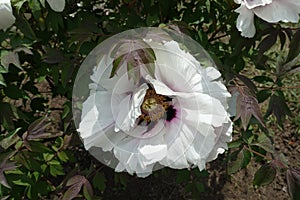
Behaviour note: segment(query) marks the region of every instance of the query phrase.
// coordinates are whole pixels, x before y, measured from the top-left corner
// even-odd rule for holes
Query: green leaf
[[[4,92],[9,98],[17,100],[21,98],[24,98],[26,95],[26,93],[17,86],[15,85],[8,85],[5,89],[4,87]]]
[[[251,160],[251,154],[248,150],[244,149],[243,149],[238,152],[236,160],[229,162],[229,165],[227,170],[229,174],[231,174],[235,173],[241,169],[247,166]]]
[[[268,83],[269,82],[274,83],[273,79],[267,76],[256,76],[252,79],[255,81],[259,83]]]
[[[274,153],[274,147],[272,143],[270,138],[265,135],[267,134],[261,133],[260,133],[257,140],[257,143],[254,143],[252,144],[258,146],[262,148],[266,151],[272,153]]]
[[[33,141],[29,141],[29,144],[33,152],[46,153],[53,153],[53,151],[49,148],[45,146],[46,145],[41,142]]]
[[[86,180],[83,186],[83,191],[84,197],[88,200],[92,200],[93,198],[93,190],[91,185],[89,181],[87,180]]]
[[[69,159],[67,155],[64,151],[61,151],[57,153],[57,154],[59,158],[62,162],[67,162]]]
[[[15,23],[17,26],[21,31],[24,35],[26,37],[32,40],[36,40],[36,36],[34,32],[31,27],[31,26],[25,18],[25,17],[21,15],[17,15],[16,17],[16,21]]]
[[[233,141],[229,143],[228,144],[228,148],[236,148],[241,146],[242,145],[242,141],[240,140],[235,140],[237,141]]]
[[[21,128],[17,128],[17,129],[12,131],[12,132],[8,134],[10,136],[3,138],[5,139],[0,140],[0,145],[3,149],[7,149],[11,146],[18,142],[19,140],[20,142],[20,138],[17,133]]]
[[[105,190],[106,186],[106,179],[103,173],[101,173],[97,172],[94,177],[92,181],[92,183],[94,187],[94,188],[99,189],[102,193]]]
[[[44,111],[45,107],[45,105],[47,102],[47,100],[43,98],[39,97],[35,97],[37,98],[33,98],[30,103],[30,106],[32,110],[37,111]]]
[[[13,123],[14,114],[12,108],[10,104],[6,102],[2,102],[1,104],[0,102],[0,108],[1,112],[0,113],[0,122],[6,130],[14,130],[14,121]]]
[[[64,168],[59,164],[53,164],[49,166],[50,172],[51,175],[55,177],[59,175],[65,175]]]
[[[12,4],[15,9],[16,7],[17,12],[19,13],[20,10],[25,2],[29,1],[27,0],[12,0]]]
[[[257,99],[259,103],[261,103],[265,101],[266,100],[271,96],[272,92],[270,89],[266,89],[264,90],[260,90],[257,94]]]
[[[32,11],[34,18],[38,21],[41,16],[41,8],[39,2],[38,2],[35,0],[28,0],[28,2],[29,6]]]
[[[256,186],[263,186],[271,183],[275,179],[276,173],[276,168],[269,164],[267,164],[260,167],[256,172],[254,176],[253,185]]]
[[[64,27],[64,24],[62,16],[60,13],[57,13],[51,10],[48,10],[48,14],[45,22],[46,22],[48,30],[51,31],[53,31],[57,33],[59,30],[59,29]]]
[[[0,85],[4,86],[5,88],[7,86],[3,77],[1,73],[0,76]]]
[[[177,184],[181,184],[185,182],[188,182],[190,180],[190,176],[191,176],[189,171],[187,170],[181,170],[177,172],[176,181]]]
[[[243,160],[244,159],[240,156],[234,161],[230,162],[227,170],[228,172],[228,174],[233,174],[237,172],[241,169],[241,164]]]

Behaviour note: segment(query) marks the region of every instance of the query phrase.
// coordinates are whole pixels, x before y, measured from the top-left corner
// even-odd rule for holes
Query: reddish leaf
[[[127,69],[129,73],[129,78],[131,78],[136,82],[137,77],[139,77],[139,72],[141,71],[137,67],[141,65],[146,65],[146,68],[152,76],[154,73],[152,67],[147,66],[146,64],[153,63],[154,63],[155,59],[155,55],[153,50],[147,43],[142,40],[138,39],[132,40],[126,39],[121,42],[115,46],[114,47],[111,51],[110,55],[114,58],[112,72],[111,70],[110,78],[112,78],[117,72],[120,67],[125,63],[127,64]]]
[[[289,194],[293,200],[299,200],[300,198],[300,169],[295,169],[292,168],[288,169],[286,173],[287,183]]]
[[[257,88],[255,84],[248,78],[245,76],[238,74],[237,76],[250,90],[254,93],[258,92],[257,91]]]
[[[238,120],[236,119],[241,118],[242,123],[244,130],[246,130],[249,123],[250,119],[252,115],[265,127],[264,122],[263,124],[263,119],[258,102],[256,98],[252,96],[244,94],[240,94],[237,98],[236,111],[236,115],[235,120]]]
[[[76,197],[79,193],[83,185],[87,181],[85,177],[80,175],[75,175],[67,181],[66,186],[70,186],[66,192],[64,193],[63,198],[62,200],[70,200]]]
[[[72,134],[70,135],[65,135],[64,137],[62,149],[63,150],[67,149],[67,148],[69,145],[72,139]]]
[[[278,32],[276,31],[272,31],[274,32],[271,32],[268,36],[264,38],[258,46],[259,52],[258,52],[260,56],[266,51],[270,49],[275,43],[277,39]]]
[[[84,176],[78,175],[76,175],[74,176],[67,181],[66,186],[71,186],[75,184],[83,184],[85,181],[86,180]]]
[[[4,172],[7,171],[13,170],[17,168],[17,167],[14,162],[8,162],[9,156],[9,155],[5,157],[0,165],[0,184],[4,185],[5,187],[10,188],[9,184],[8,184],[5,175],[4,177]]]
[[[284,97],[275,95],[272,95],[270,99],[269,106],[267,111],[266,116],[268,116],[272,113],[274,114],[276,118],[278,123],[281,124],[282,122],[283,117],[286,115],[290,116],[291,114],[291,112],[284,99]]]
[[[292,60],[297,56],[300,54],[300,30],[297,30],[292,39],[290,43],[288,57],[287,55],[286,63],[287,63]]]
[[[83,184],[75,184],[70,187],[68,189],[64,194],[62,200],[71,200],[76,197],[79,193],[81,189],[82,185]]]

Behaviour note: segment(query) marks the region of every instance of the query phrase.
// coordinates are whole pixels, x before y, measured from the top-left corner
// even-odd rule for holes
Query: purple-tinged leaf
[[[14,162],[8,162],[9,156],[11,155],[9,155],[5,157],[0,165],[0,184],[1,184],[8,188],[11,188],[7,182],[5,175],[4,177],[4,172],[7,171],[13,170],[17,168],[17,167]]]
[[[293,200],[299,200],[300,198],[300,169],[295,169],[291,168],[287,170],[286,175],[287,183],[289,194]]]
[[[1,184],[6,187],[9,188],[11,188],[9,184],[8,185],[7,180],[2,171],[2,174],[0,170],[0,184]]]
[[[45,117],[42,117],[36,120],[29,125],[28,130],[27,130],[29,135],[35,135],[39,133],[40,132],[44,132],[47,127],[52,123],[48,122],[46,121],[48,121],[48,117],[44,116]]]
[[[274,114],[276,118],[278,123],[281,124],[282,122],[283,117],[286,115],[291,116],[291,112],[284,99],[284,97],[280,96],[278,96],[274,94],[274,95],[271,96],[269,103],[268,109],[266,115],[267,116],[268,116],[272,113]]]
[[[87,181],[85,177],[80,175],[75,175],[67,181],[66,186],[70,186],[66,192],[64,194],[62,200],[70,200],[76,197],[79,193],[83,185]]]
[[[84,197],[88,200],[92,200],[93,198],[93,190],[91,185],[89,181],[87,180],[86,180],[83,186],[83,191]]]
[[[238,74],[237,77],[239,79],[254,93],[255,93],[257,92],[257,88],[255,84],[248,78],[245,76]]]
[[[275,43],[277,40],[278,31],[274,31],[272,32],[261,41],[257,48],[259,49],[258,53],[260,56],[265,52],[271,48]]]
[[[142,65],[146,65],[154,62],[156,58],[153,50],[147,43],[142,40],[128,40],[128,39],[122,41],[118,44],[112,49],[110,54],[113,58],[113,67],[110,76],[110,78],[117,74],[118,69],[124,64],[126,63],[127,65],[127,69],[129,77],[130,78],[132,78],[136,83],[137,81],[137,76],[139,80],[139,76],[140,70],[138,67]],[[146,67],[151,74],[152,75],[154,74],[152,69],[148,67]]]
[[[265,127],[264,122],[263,124],[263,119],[258,102],[256,98],[252,96],[244,94],[240,94],[237,98],[236,111],[236,115],[235,120],[238,120],[236,119],[241,118],[242,123],[244,130],[247,130],[247,127],[249,123],[250,119],[252,115]]]
[[[276,176],[276,169],[273,165],[269,164],[267,164],[260,167],[256,172],[254,176],[253,185],[256,186],[262,186],[272,183]]]
[[[284,32],[280,31],[279,33],[279,37],[281,45],[281,49],[280,47],[281,51],[283,49],[286,42],[286,34],[285,36]]]
[[[81,189],[82,185],[83,184],[75,184],[70,187],[68,189],[64,194],[62,200],[71,200],[75,198],[79,193]]]
[[[66,186],[70,186],[76,184],[83,184],[85,181],[86,180],[84,176],[78,175],[76,175],[74,176],[67,181]]]
[[[64,150],[66,150],[70,143],[72,139],[72,134],[68,135],[65,135],[63,141],[63,145],[61,149]]]
[[[297,56],[300,54],[300,30],[299,30],[294,33],[296,34],[294,34],[289,46],[289,52],[287,57],[286,62],[287,63],[292,60]]]

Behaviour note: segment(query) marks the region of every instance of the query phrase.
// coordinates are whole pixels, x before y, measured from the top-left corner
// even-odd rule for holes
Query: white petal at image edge
[[[47,0],[48,4],[50,5],[51,9],[57,12],[62,12],[64,10],[65,4],[65,0]]]
[[[240,31],[242,36],[246,37],[251,38],[255,35],[256,30],[254,24],[254,14],[252,10],[248,9],[245,5],[241,5],[240,7],[235,10],[235,12],[239,13],[237,20],[236,28]]]
[[[266,21],[271,23],[275,23],[280,21],[297,23],[299,20],[300,7],[300,3],[298,0],[298,2],[294,0],[287,0],[283,1],[279,0],[273,0],[273,2],[272,3],[262,7],[258,7],[253,9],[253,11],[257,16]]]
[[[1,1],[0,6],[0,29],[6,29],[10,27],[15,21],[15,18],[12,12],[12,8],[11,5],[10,0],[3,0],[5,1]]]

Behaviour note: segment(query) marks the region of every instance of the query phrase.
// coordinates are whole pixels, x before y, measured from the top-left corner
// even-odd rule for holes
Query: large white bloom
[[[0,0],[0,29],[6,29],[10,27],[15,21],[15,18],[12,12],[12,8],[10,0]]]
[[[78,130],[86,148],[97,158],[119,171],[126,171],[131,174],[135,173],[142,177],[148,176],[154,170],[163,166],[179,169],[197,166],[200,170],[204,169],[207,162],[215,159],[219,153],[223,153],[227,147],[227,142],[231,141],[232,124],[227,111],[227,99],[230,95],[220,80],[220,74],[214,67],[204,67],[189,53],[181,49],[178,43],[174,41],[159,43],[152,40],[144,40],[153,48],[156,58],[154,76],[151,76],[142,64],[139,68],[142,81],[137,84],[132,80],[128,78],[127,68],[125,64],[119,68],[115,76],[109,78],[112,68],[112,59],[108,56],[103,56],[94,70],[90,80],[94,81],[89,85],[90,95],[83,104],[81,119]]]
[[[254,24],[254,14],[260,18],[268,22],[272,23],[276,23],[280,21],[285,22],[291,22],[296,23],[299,21],[300,5],[300,0],[235,0],[236,4],[241,4],[241,6],[235,10],[239,15],[237,21],[236,28],[240,31],[242,36],[247,37],[253,37],[256,31]]]

